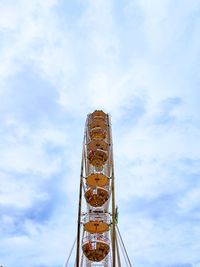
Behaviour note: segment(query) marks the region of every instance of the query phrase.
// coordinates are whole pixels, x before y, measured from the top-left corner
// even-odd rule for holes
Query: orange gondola
[[[83,252],[86,257],[91,261],[95,262],[99,262],[103,260],[108,254],[110,250],[109,242],[108,239],[104,238],[105,237],[98,238],[98,236],[94,237],[96,238],[91,238],[89,237],[84,240],[82,246]]]
[[[104,150],[98,148],[94,150],[90,150],[88,154],[88,159],[91,165],[92,164],[94,166],[98,167],[102,167],[106,162],[108,158],[108,152]]]
[[[106,202],[109,198],[109,194],[108,190],[102,187],[98,187],[94,188],[89,188],[85,193],[85,198],[88,204],[89,204],[94,207],[100,207],[106,203]]]

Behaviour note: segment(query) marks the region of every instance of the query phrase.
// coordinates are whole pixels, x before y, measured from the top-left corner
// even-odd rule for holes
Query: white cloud
[[[116,189],[117,187],[118,200],[125,200],[130,202],[134,197],[138,197],[146,199],[152,199],[157,198],[163,195],[170,195],[178,192],[186,188],[188,184],[186,180],[170,170],[170,168],[171,162],[156,161],[152,160],[152,161],[143,160],[139,163],[131,162],[131,160],[129,164],[123,164],[127,160],[123,160],[123,162],[118,162],[120,166],[116,167],[117,182]],[[124,172],[124,167],[128,171]]]
[[[12,171],[28,173],[28,172],[40,174],[47,177],[59,171],[61,165],[62,159],[62,155],[50,155],[46,147],[50,145],[51,146],[64,149],[64,147],[66,148],[69,142],[68,135],[66,132],[66,128],[64,129],[57,129],[48,124],[44,125],[45,126],[34,130],[25,124],[20,122],[13,118],[6,118],[6,128],[10,129],[7,133],[2,135],[2,140],[0,145],[1,149],[1,156],[0,154],[1,161],[0,165],[2,170],[8,171]]]
[[[69,211],[68,216],[63,210],[59,215],[57,214],[53,217],[49,223],[42,225],[27,219],[22,226],[26,234],[17,235],[13,234],[12,236],[5,237],[5,236],[1,238],[1,251],[4,252],[6,247],[9,247],[9,251],[13,251],[12,257],[7,257],[3,252],[2,255],[1,260],[3,264],[11,266],[18,266],[16,267],[24,266],[28,263],[30,267],[43,265],[52,266],[59,264],[62,266],[74,240],[75,233],[74,222],[72,222]],[[68,221],[69,225],[65,226]]]
[[[130,254],[134,264],[136,265],[141,264],[144,262],[153,266],[155,266],[158,261],[160,266],[169,266],[166,264],[174,264],[178,262],[192,262],[198,260],[198,250],[199,246],[198,241],[199,229],[196,227],[190,228],[185,224],[181,223],[174,223],[171,218],[166,218],[166,220],[146,217],[138,213],[133,215],[123,213],[123,217],[121,217],[120,221],[123,221],[123,229],[121,226],[120,229],[121,233],[126,245],[127,249]],[[131,223],[132,227],[127,226]]]
[[[1,173],[0,176],[0,205],[5,206],[10,206],[15,208],[24,209],[30,208],[35,202],[42,202],[48,200],[49,196],[46,192],[42,192],[38,189],[37,185],[34,181],[34,180],[29,177],[29,182],[24,178],[18,178],[18,180],[16,183],[16,178],[9,175],[4,174],[6,173]],[[9,217],[4,217],[4,221],[8,221]]]
[[[0,13],[1,20],[0,21],[0,27],[3,32],[4,39],[3,44],[0,50],[1,58],[0,70],[1,82],[22,69],[22,68],[28,61],[33,60],[32,56],[31,56],[34,51],[37,51],[36,46],[41,42],[45,44],[49,41],[47,37],[49,32],[52,26],[51,17],[52,13],[51,12],[52,7],[58,2],[56,1],[51,1],[51,0],[43,2],[39,1],[28,1],[21,0],[14,2],[5,1],[1,2]],[[48,20],[48,28],[46,23]]]
[[[199,188],[193,188],[195,189],[191,189],[180,199],[178,204],[181,211],[186,213],[191,211],[196,208],[199,208],[200,206],[199,204],[200,190]]]
[[[52,160],[45,151],[36,144],[35,145],[25,144],[27,145],[21,144],[12,144],[11,146],[7,146],[3,148],[2,152],[1,161],[1,168],[7,171],[10,170],[14,171],[27,172],[40,173],[48,176],[54,173],[59,169],[60,159],[54,159]]]

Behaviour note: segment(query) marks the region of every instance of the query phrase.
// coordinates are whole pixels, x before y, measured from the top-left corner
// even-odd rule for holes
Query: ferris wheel
[[[117,223],[118,212],[115,203],[115,181],[114,170],[113,149],[111,123],[110,116],[101,110],[96,110],[92,113],[88,114],[85,126],[83,144],[80,181],[78,213],[77,228],[77,236],[72,248],[76,245],[76,254],[74,266],[79,267],[121,267],[121,262],[119,250],[119,244],[126,260],[127,267],[132,267],[132,266],[122,239]],[[72,250],[64,266],[67,267]]]

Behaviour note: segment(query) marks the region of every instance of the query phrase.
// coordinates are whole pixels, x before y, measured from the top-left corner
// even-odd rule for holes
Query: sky
[[[67,0],[0,0],[0,7],[0,241],[0,265],[7,267],[56,267],[63,266],[76,235],[76,228],[82,142],[86,115],[96,109],[101,109],[110,114],[112,120],[116,184],[116,201],[119,208],[119,227],[134,267],[200,267],[200,141],[200,71],[200,0],[75,0],[71,1]]]

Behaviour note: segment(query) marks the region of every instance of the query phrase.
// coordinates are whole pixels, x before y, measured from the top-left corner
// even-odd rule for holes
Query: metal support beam
[[[118,239],[116,235],[116,249],[117,255],[118,267],[121,267],[121,263],[119,250]]]
[[[112,175],[112,247],[113,267],[117,266],[116,265],[116,251],[115,247],[116,243],[116,237],[115,222],[115,203],[114,188],[114,175]]]
[[[82,177],[79,179],[81,180],[80,183],[79,201],[78,214],[77,231],[77,243],[76,258],[76,267],[79,267],[80,257],[80,236],[81,220],[81,214],[82,198]]]
[[[76,267],[79,267],[80,257],[80,239],[81,217],[82,200],[82,195],[83,179],[83,174],[84,164],[84,160],[85,146],[84,148],[85,140],[85,133],[84,136],[83,146],[82,157],[81,168],[80,181],[79,198],[78,213],[77,230],[77,241],[76,258]]]
[[[109,137],[110,142],[111,146],[111,160],[112,164],[111,168],[112,174],[111,178],[112,180],[111,184],[112,200],[112,259],[113,257],[112,262],[113,266],[111,267],[116,267],[116,234],[115,223],[116,225],[115,218],[115,183],[114,170],[114,166],[113,149],[112,136],[111,127],[111,123],[109,119],[109,126],[110,130],[108,131],[110,136]]]
[[[118,235],[121,243],[122,244],[122,248],[124,251],[126,258],[126,259],[128,262],[129,267],[132,267],[132,265],[127,252],[126,248],[121,235],[119,230],[118,226],[116,226]]]

